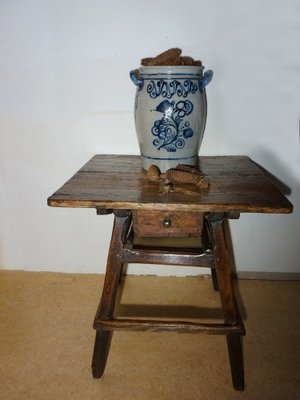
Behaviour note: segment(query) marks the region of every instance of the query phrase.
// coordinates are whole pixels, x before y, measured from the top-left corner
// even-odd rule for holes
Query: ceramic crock
[[[196,165],[198,153],[202,140],[206,123],[207,109],[207,104],[205,86],[211,81],[213,72],[209,70],[203,73],[204,68],[200,66],[143,66],[130,72],[131,79],[137,87],[135,99],[135,126],[140,148],[143,168],[147,170],[151,165],[156,165],[163,172],[180,164]]]

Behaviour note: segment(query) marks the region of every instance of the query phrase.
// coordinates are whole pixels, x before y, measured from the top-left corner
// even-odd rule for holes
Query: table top
[[[83,208],[125,209],[134,210],[140,209],[149,210],[173,210],[211,212],[291,213],[294,207],[276,187],[266,172],[247,156],[212,156],[198,157],[199,169],[209,182],[209,189],[196,190],[187,194],[184,190],[180,192],[175,191],[168,193],[162,189],[162,183],[148,182],[146,171],[142,170],[140,157],[128,155],[96,155],[85,164],[79,171],[48,199],[48,205],[58,207]]]

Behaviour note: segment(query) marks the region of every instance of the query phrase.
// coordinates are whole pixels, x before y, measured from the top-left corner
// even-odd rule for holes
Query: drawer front
[[[174,236],[180,236],[184,237],[189,236],[200,236],[202,231],[203,221],[203,213],[195,212],[191,212],[183,211],[185,212],[151,211],[138,210],[133,212],[133,228],[136,235],[141,237]]]

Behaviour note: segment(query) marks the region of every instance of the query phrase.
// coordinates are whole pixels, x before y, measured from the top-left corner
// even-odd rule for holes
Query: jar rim
[[[162,70],[169,69],[176,69],[174,70],[182,69],[186,70],[193,69],[202,69],[202,71],[205,67],[202,65],[158,65],[148,66],[140,65],[139,68],[142,69],[148,70],[149,69],[164,69]]]
[[[190,66],[182,65],[184,66],[178,65],[180,66],[140,66],[139,69],[141,74],[144,75],[158,75],[162,74],[164,75],[185,74],[200,75],[203,73],[204,67],[202,66]]]

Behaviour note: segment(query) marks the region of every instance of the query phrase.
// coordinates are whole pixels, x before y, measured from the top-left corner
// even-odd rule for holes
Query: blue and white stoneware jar
[[[180,164],[196,165],[199,150],[202,140],[206,123],[207,109],[207,104],[205,86],[211,81],[213,72],[209,70],[203,73],[204,68],[200,66],[143,66],[130,72],[131,79],[137,87],[135,101],[135,125],[140,148],[143,168],[147,170],[151,165],[156,165],[163,172]]]

